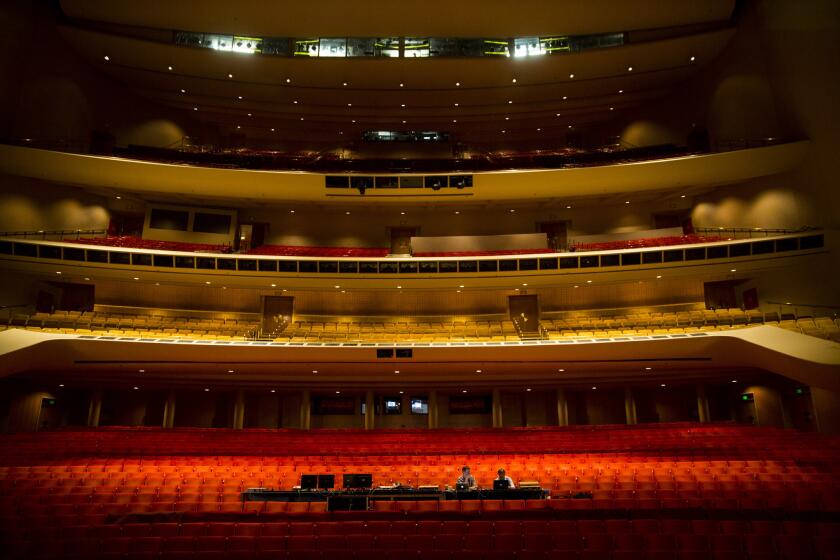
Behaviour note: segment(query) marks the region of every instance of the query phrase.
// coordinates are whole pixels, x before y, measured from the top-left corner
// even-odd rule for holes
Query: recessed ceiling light
[[[231,73],[229,73],[228,76],[229,79],[232,79],[233,78],[233,74]]]
[[[402,215],[405,215],[405,212],[403,211],[399,213]]]
[[[250,117],[252,116],[252,113],[247,113],[247,116]]]
[[[290,209],[290,213],[294,214],[295,212],[296,211],[292,209],[291,211]]]
[[[104,58],[105,61],[110,61],[110,59],[108,55],[105,55]]]
[[[404,83],[401,82],[399,85],[399,87],[404,87]]]
[[[276,285],[277,284],[273,283],[272,282],[271,287],[276,287]]]
[[[397,289],[401,289],[402,287],[403,286],[399,285],[398,284]]]
[[[208,285],[212,283],[209,281],[205,281],[205,285],[206,284]]]
[[[457,123],[457,120],[455,119],[452,120],[453,123]]]
[[[406,120],[402,120],[402,124],[406,124],[407,121]]]
[[[298,100],[293,100],[293,104],[298,104]]]
[[[691,61],[689,62],[694,62],[696,59],[696,57],[692,55],[689,60]]]
[[[286,83],[290,83],[291,81],[291,79],[287,77],[285,80]]]
[[[209,388],[205,388],[204,390],[205,392],[209,392],[210,390]]]
[[[462,390],[462,393],[467,393],[467,390]]]
[[[90,278],[89,277],[85,277],[84,280],[86,281],[90,281]]]
[[[541,132],[541,128],[537,127],[539,128],[535,129],[539,132],[540,130]]]
[[[568,98],[569,97],[565,95],[563,96],[562,97],[563,100],[567,100]]]
[[[455,108],[456,107],[459,107],[459,103],[455,102],[457,103],[454,103]]]
[[[238,129],[241,129],[241,126],[239,125],[238,124],[236,128]]]
[[[687,196],[683,194],[683,195],[680,196],[680,198],[684,198]]]
[[[304,117],[300,117],[300,120],[303,121],[304,119]]]
[[[526,388],[526,392],[530,392],[533,390],[530,388]]]
[[[556,113],[556,117],[560,117],[561,115],[561,113]]]
[[[399,394],[404,394],[404,391],[399,391]]]
[[[515,211],[515,209],[510,209],[509,211],[510,213],[514,213]]]
[[[512,104],[513,102],[512,100],[508,100],[508,104]]]
[[[480,369],[476,369],[475,372],[478,373],[482,373],[482,370]]]
[[[659,385],[662,387],[666,387],[666,384],[662,383],[664,384]]]
[[[275,389],[271,389],[270,391],[271,393],[275,393],[276,391]]]
[[[579,288],[579,285],[575,285],[572,287],[576,289]]]
[[[198,108],[197,107],[193,107],[194,112],[195,111],[198,111]]]
[[[243,98],[244,97],[240,95],[236,98],[239,100],[242,100]]]
[[[56,271],[57,276],[58,275],[60,275],[63,273],[60,271]]]
[[[396,374],[399,374],[400,372],[400,370],[394,370],[395,375]]]
[[[139,390],[139,387],[138,386],[134,386],[133,389],[135,390]]]
[[[271,132],[275,132],[275,128],[271,128],[270,130]]]
[[[571,209],[572,207],[571,205],[567,205],[566,208],[567,209]]]
[[[528,283],[523,283],[522,285],[523,287],[527,287],[528,285]]]
[[[506,133],[506,130],[501,130],[501,134],[502,132],[503,134]]]
[[[614,111],[614,107],[610,107],[609,109],[610,111]]]
[[[735,272],[738,270],[736,269],[732,268],[734,269],[730,269],[730,272]]]
[[[652,370],[652,367],[646,367],[644,368],[647,372],[648,371]]]
[[[173,70],[173,68],[170,64],[170,66],[168,66],[168,70],[171,71]]]
[[[350,215],[351,213],[350,211],[346,211],[345,213],[346,215]]]
[[[503,118],[507,121],[509,121],[509,117],[507,117]]]
[[[628,72],[632,72],[633,71],[633,67],[632,66],[628,66],[627,69]]]
[[[335,391],[335,394],[339,394],[342,392],[338,391]]]
[[[403,107],[407,106],[403,103],[401,105],[401,107],[405,108]]]
[[[353,123],[356,123],[356,120],[354,119],[350,121]]]
[[[347,105],[348,107],[352,107],[352,103],[347,103]]]
[[[558,368],[558,372],[565,372],[565,369],[564,368],[560,368],[559,370]]]
[[[59,384],[59,387],[63,387],[66,385],[62,384]]]
[[[575,76],[574,73],[570,73],[569,76],[570,79],[574,79]]]
[[[455,85],[456,87],[460,87],[461,83],[460,85],[460,82],[456,82]]]
[[[459,285],[459,288],[463,288],[466,286],[462,285]]]
[[[139,369],[138,372],[141,373],[145,373],[145,369]]]
[[[625,201],[625,204],[630,204],[630,201]]]
[[[334,288],[336,289],[340,289],[340,285],[335,285]]]
[[[622,89],[618,90],[619,95],[620,94],[623,94],[624,90]]]
[[[348,82],[343,82],[342,85],[346,87],[347,85],[348,87]]]
[[[318,372],[318,370],[312,370],[313,375],[314,374],[317,374]]]
[[[597,387],[596,386],[592,386],[592,390],[597,390]]]
[[[661,279],[662,277],[662,275],[657,275],[656,277],[657,279]]]
[[[571,129],[573,128],[573,125],[567,125],[569,126],[566,128]]]
[[[587,280],[586,282],[588,283],[592,283],[592,280]]]
[[[182,88],[180,91],[182,94],[186,93],[186,90]]]
[[[138,279],[139,281],[139,277],[133,277],[133,280],[137,281]]]
[[[512,83],[517,83],[517,79],[516,78],[512,78]]]
[[[737,381],[738,380],[735,379],[731,380],[731,383],[737,383]]]

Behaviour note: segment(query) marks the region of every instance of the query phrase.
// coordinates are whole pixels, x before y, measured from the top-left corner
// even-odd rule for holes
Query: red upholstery
[[[305,257],[331,257],[335,258],[344,257],[371,258],[380,258],[389,255],[389,248],[338,247],[296,246],[274,245],[265,245],[249,250],[248,254],[259,255],[282,256]]]
[[[716,236],[704,236],[693,234],[688,235],[627,240],[619,240],[602,242],[573,244],[570,248],[576,252],[591,251],[619,250],[626,249],[669,246],[674,245],[696,244],[717,242],[723,239]]]
[[[97,245],[109,247],[117,247],[186,252],[196,252],[227,253],[231,251],[230,245],[204,244],[144,239],[136,236],[106,236],[108,237],[82,238],[75,240],[66,240],[69,242],[90,245]]]

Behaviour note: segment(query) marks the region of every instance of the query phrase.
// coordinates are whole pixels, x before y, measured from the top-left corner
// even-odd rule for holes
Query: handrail
[[[772,235],[781,235],[813,231],[822,229],[816,226],[803,226],[799,228],[758,228],[736,227],[721,227],[694,228],[694,233],[700,235],[731,236],[732,239],[743,238],[764,237],[768,237]]]
[[[90,229],[88,230],[76,229],[74,230],[44,230],[12,231],[0,232],[0,237],[20,237],[27,238],[31,237],[35,238],[39,237],[46,240],[47,236],[58,236],[62,240],[67,236],[74,237],[78,239],[82,236],[97,235],[106,236],[108,232],[104,229]]]

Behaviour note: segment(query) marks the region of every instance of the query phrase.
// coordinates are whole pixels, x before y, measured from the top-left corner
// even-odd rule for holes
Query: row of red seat
[[[227,253],[231,252],[231,246],[223,244],[209,244],[167,241],[145,239],[135,236],[105,236],[107,237],[86,238],[82,238],[75,240],[70,240],[74,243],[112,247],[134,248],[143,249],[190,252],[198,252]]]
[[[586,552],[612,553],[613,560],[640,558],[652,553],[658,558],[731,558],[768,559],[802,560],[818,558],[835,558],[840,536],[762,535],[628,534],[595,534],[584,536],[544,533],[523,534],[505,534],[372,535],[362,534],[306,536],[179,536],[163,537],[147,536],[57,539],[32,541],[14,541],[7,551],[11,557],[62,557],[66,554],[87,554],[93,557],[99,554],[126,555],[136,559],[139,552],[144,559],[165,552],[218,552],[250,557],[258,553],[268,554],[292,551],[320,551],[332,558],[344,558],[347,551],[369,550],[371,559],[388,552],[408,554],[426,551],[485,553],[507,553],[509,558],[533,557],[529,553],[564,552],[571,555]]]
[[[24,527],[7,530],[7,534],[30,540],[39,537],[73,539],[90,538],[216,536],[282,537],[291,536],[329,536],[357,534],[406,536],[469,535],[499,535],[504,534],[525,535],[538,534],[591,536],[596,535],[638,535],[673,534],[715,536],[720,535],[733,535],[840,536],[840,521],[817,522],[796,520],[748,519],[652,518],[622,518],[594,519],[469,521],[461,520],[422,520],[416,521],[396,520],[304,521],[232,522],[224,521],[202,522],[142,522],[112,523],[92,526],[72,525],[49,527]]]
[[[722,238],[715,236],[705,236],[694,234],[686,234],[688,235],[636,239],[586,243],[574,243],[570,245],[570,250],[579,252],[586,251],[594,251],[617,250],[639,248],[646,248],[679,245],[692,244],[709,243],[721,241]]]
[[[368,258],[381,258],[385,257],[390,253],[388,248],[344,247],[295,246],[279,245],[265,245],[249,250],[247,254],[260,255],[307,257],[327,257],[336,258],[345,257]]]
[[[298,430],[257,430],[132,428],[100,430],[77,429],[33,434],[25,433],[0,436],[0,464],[28,464],[33,455],[41,459],[79,456],[96,457],[145,455],[152,465],[155,457],[181,455],[181,461],[189,461],[192,455],[226,456],[224,464],[230,464],[231,456],[269,457],[276,456],[294,456],[299,464],[341,464],[347,457],[365,457],[369,464],[421,463],[441,456],[475,462],[496,463],[498,458],[491,455],[538,455],[527,460],[556,459],[574,454],[602,454],[605,462],[614,462],[609,453],[622,453],[621,458],[630,462],[635,457],[646,460],[685,461],[692,458],[703,460],[808,459],[840,458],[840,439],[782,429],[687,423],[626,426],[524,429],[420,430],[317,430],[302,432]],[[577,457],[588,462],[599,462],[591,457]]]

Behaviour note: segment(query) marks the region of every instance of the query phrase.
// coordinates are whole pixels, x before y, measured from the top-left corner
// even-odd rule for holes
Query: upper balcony
[[[239,198],[265,202],[294,201],[357,203],[364,204],[374,197],[380,202],[400,204],[438,199],[479,201],[530,200],[653,191],[734,183],[791,170],[802,162],[808,150],[808,140],[717,153],[670,155],[662,158],[580,167],[513,169],[473,172],[468,162],[453,163],[449,173],[347,173],[346,188],[338,188],[327,179],[334,174],[300,171],[276,171],[218,168],[69,153],[0,144],[0,172],[117,192],[179,194],[200,196],[205,199],[222,198]]]

